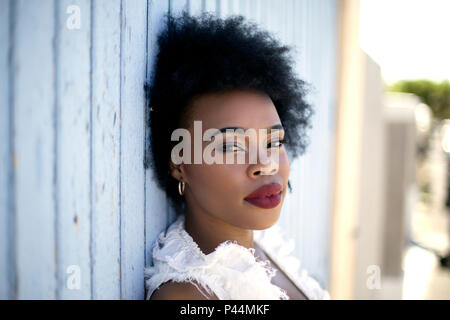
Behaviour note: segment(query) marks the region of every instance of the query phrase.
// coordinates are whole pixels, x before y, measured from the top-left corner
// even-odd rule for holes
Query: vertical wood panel
[[[262,7],[261,9],[262,1],[260,0],[253,2],[252,3],[251,9],[253,13],[253,17],[255,21],[257,21],[261,26],[261,15]]]
[[[0,138],[2,142],[0,145],[0,299],[6,299],[11,298],[13,294],[10,282],[10,270],[11,262],[10,251],[13,245],[10,241],[10,222],[13,217],[13,213],[10,209],[10,202],[13,195],[11,188],[10,181],[12,156],[10,151],[10,145],[12,137],[10,135],[10,114],[11,110],[8,99],[9,98],[10,82],[9,78],[12,74],[8,61],[9,51],[12,45],[10,41],[10,1],[2,1],[0,4],[0,41],[3,45],[0,48],[0,70],[4,70],[0,76]]]
[[[147,27],[147,0],[132,1],[122,1],[121,72],[121,149],[120,153],[121,165],[120,174],[121,184],[120,188],[121,208],[121,275],[122,279],[121,288],[121,299],[144,299],[144,252],[145,248],[144,231],[144,185],[145,185],[143,152],[144,148],[144,112],[145,102],[143,89],[146,76],[146,49]]]
[[[317,176],[321,174],[313,167],[313,153],[317,140],[314,132],[318,129],[317,124],[317,118],[320,113],[314,97],[314,92],[309,91],[307,98],[308,102],[312,104],[315,111],[312,121],[313,128],[309,131],[311,142],[305,155],[299,162],[299,174],[297,177],[295,185],[297,195],[301,194],[296,202],[302,210],[299,213],[298,222],[300,230],[295,240],[299,245],[303,264],[314,276],[317,270],[311,269],[313,261],[312,262],[308,251],[311,244],[310,235],[310,230],[314,228],[314,221],[320,213],[317,213],[317,208],[311,205],[312,201],[310,199],[316,196],[312,193],[316,186],[311,186],[311,179],[315,176],[318,185],[322,182]],[[314,12],[311,7],[314,1],[304,0],[302,8],[304,13],[303,18],[303,27],[306,32],[302,41],[302,51],[305,61],[305,67],[301,72],[303,79],[312,85],[312,90],[320,89],[313,81],[312,76],[314,53],[312,46],[313,35],[313,16]],[[312,216],[313,212],[317,215],[313,220]],[[308,190],[305,195],[303,190]],[[316,159],[317,163],[320,160]]]
[[[228,15],[238,14],[239,10],[239,0],[223,0],[226,1],[228,4]]]
[[[257,1],[245,0],[241,3],[243,4],[244,12],[248,20],[252,21],[256,21],[256,16],[255,5]]]
[[[54,80],[55,73],[53,44],[55,17],[54,1],[14,1],[17,7],[15,18],[15,40],[16,48],[13,60],[13,70],[15,79],[13,96],[15,117],[14,121],[16,178],[17,195],[15,199],[17,228],[14,234],[17,238],[17,282],[18,299],[55,299],[56,284],[55,233],[54,178],[55,149],[54,118]]]
[[[222,9],[223,4],[221,3],[225,1],[223,0],[214,0],[216,1],[215,5],[216,11],[216,16],[221,17],[222,13],[221,11]]]
[[[302,182],[305,178],[305,157],[297,158],[291,167],[292,169],[290,178],[293,191],[291,198],[291,208],[286,214],[286,221],[284,221],[284,226],[286,227],[289,234],[294,235],[295,240],[298,245],[296,253],[302,257],[303,264],[305,257],[302,250],[303,245],[301,242],[304,237],[304,229],[309,227],[308,221],[303,218],[306,214],[305,203],[305,192]],[[306,1],[297,1],[297,11],[295,13],[295,17],[299,20],[297,24],[293,21],[292,26],[293,28],[307,31],[304,6]],[[297,51],[296,58],[297,65],[301,63],[301,57],[306,57],[305,43],[303,38],[296,38],[293,43],[296,47]],[[307,76],[304,70],[298,68],[296,64],[296,70],[300,78],[307,80]]]
[[[228,14],[228,1],[226,0],[217,0],[216,6],[217,8],[218,16],[225,19]]]
[[[231,1],[232,0],[221,0],[219,4],[220,8],[220,15],[222,18],[226,18],[231,15],[233,14],[233,5]]]
[[[191,16],[192,15],[197,15],[201,13],[203,7],[202,0],[188,0],[188,10]]]
[[[289,44],[291,43],[288,35],[288,29],[291,25],[292,27],[292,22],[288,13],[289,0],[286,0],[282,2],[281,10],[282,8],[281,14],[281,18],[280,23],[282,27],[283,39],[285,43]]]
[[[322,70],[327,57],[323,51],[324,47],[321,43],[322,36],[320,31],[325,21],[321,21],[324,13],[320,11],[320,2],[312,2],[311,18],[313,16],[311,29],[316,36],[311,38],[310,46],[311,50],[310,60],[311,64],[310,78],[312,82],[318,90],[311,94],[316,110],[316,115],[314,118],[314,135],[315,143],[311,149],[312,158],[316,162],[309,164],[314,170],[315,175],[313,176],[310,171],[309,181],[320,181],[320,183],[312,184],[311,195],[308,199],[308,208],[307,212],[317,212],[316,218],[312,219],[309,213],[308,218],[310,227],[305,230],[305,235],[309,240],[309,242],[315,241],[318,245],[322,245],[321,238],[316,236],[319,231],[325,237],[324,229],[320,228],[319,223],[326,222],[323,218],[324,213],[323,200],[327,193],[326,187],[329,183],[324,175],[328,167],[326,161],[327,158],[323,157],[323,149],[329,138],[321,132],[326,128],[324,114],[326,110],[323,102],[323,98],[326,94],[322,81],[323,81]],[[317,251],[311,245],[304,248],[304,255],[309,258],[307,265],[313,274],[317,276],[319,272],[319,256]],[[325,151],[329,156],[329,148]],[[318,168],[324,169],[319,172]],[[321,247],[322,251],[325,248]]]
[[[120,60],[121,0],[103,0],[93,2],[93,14],[92,68],[92,187],[92,220],[93,236],[92,241],[93,299],[120,299],[120,199],[119,195],[120,183],[119,169],[120,163]]]
[[[57,104],[56,116],[57,120],[56,156],[57,168],[56,175],[57,187],[57,246],[59,298],[66,299],[91,299],[91,284],[90,233],[91,227],[90,214],[91,210],[90,199],[90,132],[91,128],[90,117],[91,108],[90,101],[90,40],[91,32],[90,23],[91,17],[90,2],[86,0],[82,1],[63,0],[58,2],[57,25],[57,80],[56,84]],[[71,29],[66,25],[72,13],[68,13],[69,6],[77,6],[80,11],[81,24],[80,29]],[[80,271],[80,289],[74,289],[66,285],[66,280],[73,273],[68,271],[69,266],[77,266]]]
[[[170,12],[175,13],[180,13],[181,11],[186,10],[188,13],[189,5],[187,0],[169,0],[169,2]]]
[[[316,195],[317,202],[315,204],[320,214],[316,220],[315,228],[316,232],[311,237],[325,250],[320,257],[315,251],[311,250],[311,254],[315,257],[310,259],[315,261],[315,267],[318,273],[324,275],[323,282],[328,282],[328,276],[325,274],[328,269],[329,234],[331,217],[328,213],[331,211],[331,185],[333,152],[333,142],[334,130],[330,130],[334,122],[334,112],[336,105],[335,90],[326,90],[326,88],[336,88],[336,82],[335,78],[336,72],[336,60],[337,55],[336,42],[335,30],[337,30],[337,24],[335,2],[329,0],[320,4],[317,8],[318,14],[322,14],[319,21],[320,36],[316,40],[316,46],[315,55],[319,52],[322,54],[315,56],[316,70],[321,70],[316,73],[317,78],[317,82],[322,90],[317,96],[318,105],[321,111],[319,123],[321,127],[319,132],[320,136],[316,145],[317,146],[315,155],[320,161],[320,167],[325,170],[320,171],[322,184]],[[328,157],[322,157],[323,148],[319,148],[320,145],[326,147]],[[319,231],[323,236],[319,237]],[[324,42],[319,40],[324,38]]]
[[[266,30],[268,29],[268,14],[269,16],[268,9],[268,1],[270,0],[261,0],[259,1],[260,5],[260,8],[259,19],[261,27]]]
[[[239,14],[246,16],[248,16],[248,5],[249,1],[247,0],[239,0],[237,9]]]
[[[291,167],[291,183],[293,190],[291,197],[292,201],[292,207],[295,208],[288,211],[292,218],[291,223],[296,230],[295,232],[289,231],[290,234],[294,234],[295,243],[297,244],[297,249],[296,253],[304,265],[307,262],[302,250],[304,238],[304,229],[308,227],[308,222],[306,217],[305,201],[305,197],[308,196],[304,188],[307,185],[302,182],[305,178],[305,167],[306,157],[300,157]],[[294,30],[294,44],[297,50],[296,59],[296,68],[297,72],[302,79],[306,80],[305,66],[306,58],[305,35],[308,30],[307,27],[307,22],[306,1],[295,1]],[[285,225],[289,226],[289,224],[285,222]]]
[[[268,0],[267,7],[267,14],[268,18],[267,23],[267,29],[276,36],[277,32],[276,30],[277,22],[277,9],[276,2],[272,0]]]
[[[154,242],[161,231],[167,226],[168,222],[167,214],[168,208],[168,202],[164,191],[159,188],[152,167],[149,167],[145,173],[146,182],[145,207],[145,229],[146,233],[145,264],[149,267],[152,263],[152,249]],[[150,80],[154,69],[154,62],[158,52],[157,41],[157,36],[163,27],[163,15],[167,13],[169,9],[169,1],[153,0],[149,2],[148,42],[148,56],[147,79]],[[148,134],[146,140],[147,155],[149,155],[150,150]],[[148,117],[152,115],[147,114]],[[147,129],[149,134],[149,127]]]
[[[216,0],[204,0],[205,5],[204,6],[204,11],[206,11],[214,13],[216,12]]]
[[[287,43],[285,42],[284,33],[284,27],[285,25],[284,20],[284,16],[285,2],[276,2],[276,0],[273,4],[274,11],[273,12],[275,16],[275,26],[274,26],[277,33],[278,39],[284,43]]]

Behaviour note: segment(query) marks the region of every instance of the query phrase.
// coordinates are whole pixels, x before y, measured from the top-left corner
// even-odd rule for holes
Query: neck
[[[207,255],[215,250],[217,246],[226,241],[229,240],[247,248],[254,248],[253,237],[253,230],[249,229],[243,229],[230,224],[201,210],[195,210],[191,207],[187,207],[185,214],[185,227],[187,232],[197,244],[203,253]]]

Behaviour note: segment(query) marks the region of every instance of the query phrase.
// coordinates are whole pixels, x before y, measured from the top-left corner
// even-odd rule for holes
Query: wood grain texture
[[[203,11],[204,5],[203,0],[188,0],[188,12],[192,15],[194,16],[199,14]]]
[[[146,70],[147,6],[147,0],[137,0],[132,2],[122,1],[121,58],[121,110],[120,117],[121,129],[120,168],[121,238],[121,299],[144,299],[144,249],[145,245],[144,234],[144,185],[145,185],[143,152],[144,148],[144,115],[145,99],[143,90],[146,77]]]
[[[15,45],[13,61],[14,82],[12,95],[14,100],[14,147],[16,151],[15,166],[16,195],[15,200],[16,227],[15,234],[17,244],[16,249],[17,299],[52,299],[56,297],[56,260],[55,209],[55,130],[54,126],[55,92],[55,60],[53,44],[55,25],[54,1],[31,2],[27,1],[15,1],[16,8],[14,17],[15,29],[13,41]]]
[[[204,7],[203,11],[207,11],[209,12],[216,13],[216,8],[217,0],[204,0]]]
[[[178,15],[181,11],[185,10],[187,13],[189,10],[189,4],[187,0],[169,0],[169,9],[172,14],[176,14]]]
[[[152,263],[152,248],[155,241],[160,232],[164,230],[168,223],[168,202],[165,193],[158,186],[152,166],[145,171],[145,233],[145,265],[149,267]],[[169,1],[164,1],[154,0],[149,2],[149,14],[148,37],[148,56],[147,77],[150,81],[154,67],[154,62],[158,51],[157,42],[157,36],[163,27],[163,16],[169,11]],[[146,151],[148,155],[150,151],[148,143]],[[149,138],[147,134],[147,143]]]
[[[91,166],[92,220],[92,289],[93,299],[119,299],[121,286],[120,263],[120,144],[120,92],[121,26],[121,0],[102,0],[93,3],[92,44],[92,116]]]
[[[11,127],[10,125],[13,111],[10,104],[10,90],[12,90],[10,81],[12,76],[12,73],[9,62],[9,55],[12,49],[12,43],[10,40],[10,18],[12,11],[9,1],[4,1],[0,3],[0,41],[3,45],[0,48],[0,69],[5,71],[0,74],[0,138],[2,142],[0,145],[0,299],[6,299],[13,298],[13,285],[11,280],[15,280],[11,273],[13,266],[14,257],[11,254],[14,249],[11,239],[13,231],[13,226],[12,221],[14,214],[11,210],[11,205],[14,196],[11,176],[13,172],[12,161],[13,157],[11,147],[12,142]]]
[[[56,202],[57,213],[56,238],[58,272],[58,294],[60,299],[91,299],[91,257],[90,253],[91,233],[91,208],[90,171],[91,103],[90,90],[91,86],[90,69],[91,23],[91,12],[90,1],[85,0],[81,1],[62,0],[58,2],[57,12],[56,85],[55,92],[57,97],[55,114],[56,122]],[[70,266],[78,266],[80,273],[80,289],[75,289],[67,285],[67,279],[72,273],[67,271]],[[70,29],[67,24],[72,14],[67,12],[73,4],[79,8],[81,24],[79,29]]]

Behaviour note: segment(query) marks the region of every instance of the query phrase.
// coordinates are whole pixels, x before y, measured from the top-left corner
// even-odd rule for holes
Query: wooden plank
[[[249,5],[250,19],[254,21],[253,22],[260,24],[261,6],[261,0],[256,0],[258,1],[250,1]]]
[[[306,35],[306,28],[304,27],[305,23],[305,10],[303,10],[304,5],[304,1],[294,1],[293,18],[293,43],[297,51],[296,54],[296,70],[300,76],[302,74],[306,66],[305,53],[304,39]]]
[[[204,11],[215,13],[216,11],[216,0],[204,0]]]
[[[215,6],[216,16],[222,18],[226,15],[227,9],[227,2],[224,0],[216,0]]]
[[[216,4],[218,15],[218,16],[222,18],[226,18],[229,14],[229,7],[228,9],[229,4],[228,0],[218,0]]]
[[[201,0],[188,0],[188,10],[191,16],[192,15],[197,15],[202,13],[203,7],[203,1]]]
[[[144,84],[146,76],[146,49],[147,27],[147,0],[131,1],[122,1],[121,60],[121,110],[120,119],[121,123],[120,180],[121,220],[121,299],[144,299],[144,294],[144,205],[144,185],[145,185],[143,152],[144,148]]]
[[[168,207],[167,198],[165,192],[158,187],[153,168],[149,167],[145,172],[145,241],[146,245],[145,250],[145,267],[152,265],[152,249],[155,241],[160,232],[165,229],[168,223]],[[147,78],[150,82],[154,66],[155,59],[158,52],[157,39],[158,34],[164,27],[162,19],[163,15],[167,13],[169,9],[169,5],[168,1],[152,0],[149,4],[148,35],[148,55]],[[149,128],[146,128],[146,155],[149,156],[150,149],[149,140]],[[148,114],[145,116],[152,116]]]
[[[91,278],[90,235],[91,231],[90,148],[91,114],[90,93],[91,80],[90,75],[91,9],[89,0],[63,0],[58,3],[57,17],[58,21],[57,54],[57,79],[56,83],[57,97],[57,137],[56,141],[57,175],[57,246],[59,299],[91,299]],[[78,271],[80,278],[80,287],[70,284],[70,280],[77,276]],[[79,30],[76,20],[80,20]]]
[[[268,30],[268,19],[270,15],[268,6],[268,2],[271,0],[261,0],[259,1],[260,5],[260,11],[259,20],[262,27],[263,28],[266,30]]]
[[[102,0],[93,3],[92,48],[92,177],[92,261],[93,299],[120,299],[120,195],[120,99],[120,60],[121,48],[120,44],[121,30],[121,0]]]
[[[34,2],[19,0],[15,2],[16,7],[14,19],[15,23],[14,43],[15,47],[13,62],[14,81],[13,88],[14,109],[15,115],[14,120],[16,179],[16,196],[15,200],[17,228],[15,232],[17,243],[17,298],[22,299],[54,299],[56,294],[55,209],[55,167],[55,141],[54,118],[55,99],[54,84],[55,78],[53,41],[55,26],[54,1],[44,1]]]
[[[240,12],[240,0],[229,0],[229,4],[230,8],[233,8],[232,11],[234,14],[242,14],[242,12]]]
[[[249,4],[248,0],[239,0],[238,3],[238,8],[237,6],[238,13],[247,17],[249,13],[248,10],[248,4]]]
[[[313,207],[310,198],[314,198],[316,195],[312,192],[321,181],[320,178],[314,179],[313,175],[320,176],[321,174],[315,167],[315,162],[320,162],[320,159],[314,158],[313,150],[317,144],[316,131],[320,125],[317,121],[317,111],[318,107],[315,92],[310,92],[307,97],[308,101],[312,104],[316,112],[312,120],[313,124],[313,128],[309,133],[312,142],[302,160],[296,165],[300,166],[300,170],[303,180],[297,180],[297,195],[300,191],[299,190],[308,186],[308,191],[296,203],[302,210],[297,219],[295,225],[299,226],[300,232],[297,233],[296,242],[300,244],[298,253],[303,261],[303,266],[312,272],[318,271],[311,269],[313,263],[311,253],[309,247],[311,245],[312,235],[310,230],[315,230],[315,222],[320,213],[317,213],[314,219],[309,218],[305,213],[313,210],[317,210],[317,207]],[[312,81],[312,70],[311,66],[314,62],[314,55],[319,55],[320,53],[314,51],[312,44],[315,38],[311,33],[315,32],[314,27],[315,22],[313,6],[315,2],[307,0],[304,4],[304,28],[312,31],[306,33],[303,39],[304,47],[303,53],[305,57],[305,68],[301,75],[304,80],[311,84],[318,90],[317,83]],[[313,178],[315,182],[314,186],[310,185]],[[289,230],[290,234],[293,234],[293,230]],[[313,170],[313,174],[309,171]],[[327,151],[322,150],[323,153]]]
[[[284,18],[285,18],[284,14],[285,8],[285,3],[284,1],[282,2],[277,2],[273,4],[275,19],[275,29],[277,33],[277,37],[284,45],[285,41],[284,36],[284,32],[283,32],[285,27]]]
[[[285,43],[289,45],[290,41],[288,31],[289,29],[292,25],[291,17],[288,13],[290,8],[289,7],[290,1],[288,0],[287,1],[283,1],[282,3],[281,10],[282,8],[281,15],[281,21],[283,37]]]
[[[259,1],[245,0],[244,6],[246,15],[248,20],[254,22],[256,22],[256,2],[258,2]]]
[[[277,10],[276,2],[272,0],[268,0],[266,8],[267,14],[267,21],[266,26],[267,24],[267,30],[269,31],[274,35],[275,35],[277,20],[276,18]]]
[[[9,102],[10,84],[10,78],[12,75],[9,65],[8,57],[12,44],[10,40],[10,1],[4,1],[0,3],[0,43],[5,44],[0,47],[0,70],[4,70],[0,76],[0,139],[4,142],[0,144],[0,299],[9,299],[13,297],[13,290],[10,271],[13,263],[10,251],[13,247],[11,236],[13,230],[9,231],[13,226],[11,223],[15,213],[11,209],[11,203],[13,195],[13,187],[11,177],[13,173],[11,147],[12,140],[10,124],[10,120],[13,112]]]
[[[169,4],[170,12],[173,14],[177,14],[177,15],[181,13],[181,11],[185,10],[185,11],[189,12],[189,5],[187,0],[169,0]]]
[[[310,166],[314,160],[311,156],[311,150],[316,142],[314,138],[314,132],[312,129],[309,134],[312,142],[303,158],[297,164],[298,168],[298,176],[296,185],[297,205],[300,213],[295,224],[299,226],[299,231],[296,235],[296,241],[299,245],[299,250],[297,253],[303,262],[303,266],[311,271],[316,271],[310,269],[311,265],[311,257],[307,254],[308,246],[311,245],[310,238],[308,237],[309,229],[313,228],[314,221],[306,214],[309,210],[313,210],[308,203],[310,197],[312,197],[309,185],[311,176],[309,170],[315,170]],[[306,31],[302,34],[302,54],[304,57],[303,71],[299,74],[306,82],[311,83],[311,77],[310,68],[313,51],[311,51],[311,46],[312,20],[311,1],[307,0],[302,2],[302,30]],[[312,103],[315,110],[317,107],[311,94],[308,94],[307,100]],[[308,192],[300,195],[302,188],[308,187]],[[317,113],[312,120],[315,121]],[[298,179],[303,176],[303,179]],[[320,174],[316,172],[314,174]]]
[[[319,35],[316,40],[316,53],[321,52],[322,56],[316,55],[316,70],[321,70],[317,73],[322,94],[318,94],[318,105],[320,106],[321,114],[319,121],[321,126],[319,133],[321,137],[317,142],[316,157],[321,159],[321,162],[315,162],[316,171],[321,173],[321,181],[320,188],[316,194],[317,200],[314,204],[320,214],[315,221],[315,232],[310,241],[318,244],[322,249],[320,253],[311,249],[311,255],[315,254],[313,267],[316,271],[320,281],[323,283],[328,283],[328,270],[329,250],[331,223],[331,186],[333,173],[332,169],[334,160],[333,155],[333,147],[335,132],[334,127],[335,119],[336,99],[335,95],[336,79],[335,75],[337,70],[336,63],[337,50],[336,46],[337,34],[337,9],[335,0],[328,0],[323,2],[316,8],[317,12],[316,16],[320,24],[318,34],[323,35],[324,41],[319,41]],[[319,146],[325,146],[327,151],[327,156],[323,156],[323,154]],[[324,169],[319,172],[319,168]],[[324,197],[328,201],[323,201]]]

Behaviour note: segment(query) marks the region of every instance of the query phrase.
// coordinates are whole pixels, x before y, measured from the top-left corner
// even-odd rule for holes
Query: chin
[[[273,210],[267,210],[261,209],[256,215],[255,219],[253,221],[251,229],[256,230],[263,230],[272,227],[278,220],[280,216],[281,210],[274,211]],[[263,212],[265,211],[271,211],[273,212]]]

